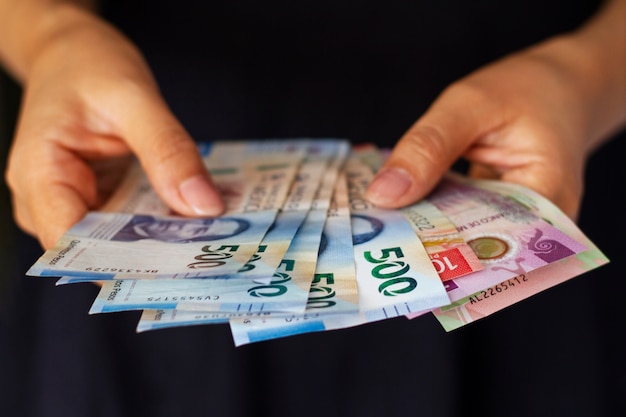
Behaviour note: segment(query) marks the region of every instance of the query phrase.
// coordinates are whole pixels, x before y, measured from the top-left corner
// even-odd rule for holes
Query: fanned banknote
[[[117,191],[100,212],[91,212],[30,268],[27,275],[64,277],[58,283],[102,280],[102,288],[91,308],[90,314],[143,309],[137,332],[177,326],[229,323],[236,346],[303,333],[340,329],[401,316],[414,318],[431,311],[448,332],[608,262],[600,250],[554,205],[526,188],[496,181],[478,181],[450,172],[426,199],[398,211],[375,208],[364,197],[365,189],[389,153],[370,144],[353,148],[343,139],[294,139],[223,141],[199,144],[199,150],[227,206],[225,215],[210,219],[189,219],[174,215],[158,197],[138,163],[132,166]]]
[[[489,191],[496,192],[518,203],[533,213],[584,245],[587,249],[532,271],[518,275],[483,289],[446,306],[433,310],[434,314],[441,323],[445,330],[449,331],[488,316],[511,305],[565,281],[606,264],[610,261],[583,233],[574,222],[549,201],[533,191],[518,185],[486,180],[480,181],[471,181],[459,176],[458,180]]]
[[[374,172],[357,158],[351,156],[346,165],[346,172],[350,205],[354,250],[359,296],[359,309],[372,317],[391,317],[431,308],[449,303],[444,287],[423,245],[404,216],[396,210],[388,210],[377,208],[364,198],[366,188],[372,180]]]
[[[154,281],[143,280],[137,283],[128,283],[124,280],[104,283],[89,313],[95,313],[143,309],[171,309],[225,312],[260,312],[265,311],[304,312],[309,290],[315,269],[322,230],[326,217],[331,195],[338,173],[339,166],[324,172],[322,180],[305,218],[292,239],[285,255],[276,268],[270,281],[266,283],[260,283],[245,279],[229,279],[207,280]]]
[[[439,208],[456,225],[460,235],[472,248],[485,267],[484,269],[446,282],[448,294],[453,302],[508,279],[537,269],[585,250],[586,246],[561,231],[512,199],[495,192],[474,186],[470,182],[460,181],[461,176],[450,173],[442,181],[435,191],[428,196],[428,200]]]
[[[272,224],[284,200],[297,172],[300,162],[297,158],[276,155],[255,161],[248,160],[241,166],[225,165],[211,170],[214,181],[222,187],[232,187],[225,214],[214,218],[185,218],[174,216],[97,212],[90,212],[84,219],[69,230],[52,249],[48,250],[26,274],[37,276],[74,276],[83,279],[103,280],[110,279],[166,279],[195,278],[232,275],[242,268],[256,252],[262,239]]]

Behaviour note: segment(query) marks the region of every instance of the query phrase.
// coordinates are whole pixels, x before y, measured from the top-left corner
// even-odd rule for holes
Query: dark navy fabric
[[[623,134],[590,159],[580,226],[612,260],[611,264],[567,282],[459,330],[447,334],[431,315],[410,321],[400,318],[343,330],[302,335],[235,348],[227,325],[190,327],[135,334],[140,312],[87,315],[98,289],[93,284],[54,285],[54,280],[24,276],[26,271],[42,252],[36,241],[18,231],[8,214],[2,218],[2,234],[8,242],[0,263],[0,415],[4,417],[267,416],[277,417],[490,416],[613,416],[624,410],[622,397],[626,389],[621,295],[625,293],[623,242],[626,231],[617,197],[626,191],[623,169],[626,139]],[[596,2],[387,1],[383,2],[329,1],[134,1],[104,1],[103,15],[122,29],[144,52],[170,106],[197,140],[251,138],[335,136],[391,146],[447,84],[489,61],[582,23],[596,7]],[[6,112],[14,118],[19,90],[9,84]]]
[[[553,35],[577,27],[595,9],[597,1],[469,1],[459,0],[313,1],[255,0],[169,1],[106,1],[103,12],[139,46],[152,66],[166,98],[175,112],[196,139],[301,136],[341,136],[356,141],[373,141],[391,146],[448,84],[484,64]]]

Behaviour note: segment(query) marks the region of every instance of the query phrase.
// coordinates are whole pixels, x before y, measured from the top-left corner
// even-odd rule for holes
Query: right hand
[[[458,158],[462,157],[469,162],[469,175],[474,178],[493,179],[520,184],[534,190],[553,202],[573,219],[577,219],[584,191],[584,171],[587,158],[601,143],[626,124],[626,38],[624,28],[626,0],[607,1],[605,7],[578,30],[547,40],[482,67],[446,88],[430,107],[402,137],[368,189],[367,198],[380,207],[396,208],[411,204],[427,195]]]
[[[193,141],[165,103],[142,55],[122,34],[98,18],[81,9],[69,8],[60,14],[68,23],[50,38],[43,41],[35,52],[24,75],[24,94],[15,137],[10,151],[6,179],[11,190],[16,221],[21,228],[38,238],[44,248],[49,248],[74,224],[90,210],[98,209],[123,173],[123,166],[131,154],[136,154],[158,194],[177,213],[192,216],[218,216],[224,209],[224,205],[205,168]]]

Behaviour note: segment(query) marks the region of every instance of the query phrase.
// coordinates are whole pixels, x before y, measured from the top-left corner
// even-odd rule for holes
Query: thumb
[[[122,115],[121,124],[122,135],[135,153],[155,190],[168,206],[182,215],[195,216],[215,216],[224,212],[224,204],[205,167],[196,145],[184,128],[171,112],[161,97],[156,94],[145,98],[134,96],[131,103],[125,103],[125,107],[129,105],[132,110]]]
[[[436,100],[425,114],[402,136],[368,188],[366,198],[377,206],[385,208],[398,208],[414,203],[429,193],[457,159],[461,156],[474,140],[497,126],[500,122],[493,115],[497,114],[487,100],[482,100],[482,95],[462,86],[454,86],[449,88]]]

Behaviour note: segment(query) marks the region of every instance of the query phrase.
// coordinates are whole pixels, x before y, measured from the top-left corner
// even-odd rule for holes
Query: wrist
[[[563,89],[563,107],[568,109],[572,123],[575,123],[583,143],[578,144],[588,153],[593,151],[601,142],[626,124],[626,65],[623,52],[618,51],[618,42],[602,44],[601,40],[582,30],[550,39],[528,50],[528,56],[539,60],[550,67],[554,76]],[[626,46],[621,44],[622,48],[626,51]]]
[[[589,114],[593,116],[597,126],[594,135],[593,148],[618,130],[626,126],[626,24],[626,0],[606,0],[603,8],[585,25],[571,35],[572,41],[577,43],[579,49],[584,53],[593,69],[594,90],[588,103]]]
[[[23,83],[27,80],[34,64],[38,58],[48,46],[70,35],[78,29],[94,24],[97,20],[93,14],[84,7],[69,2],[31,1],[18,0],[13,2],[7,2],[8,6],[3,5],[7,10],[1,10],[6,16],[10,15],[10,18],[0,18],[0,58],[7,70],[18,82]]]
[[[593,151],[602,141],[626,125],[626,27],[623,22],[626,17],[626,0],[613,1],[609,0],[599,12],[584,25],[575,31],[547,42],[546,45],[563,67],[567,66],[572,81],[571,86],[576,90],[582,106],[586,139],[585,148],[589,152]]]

